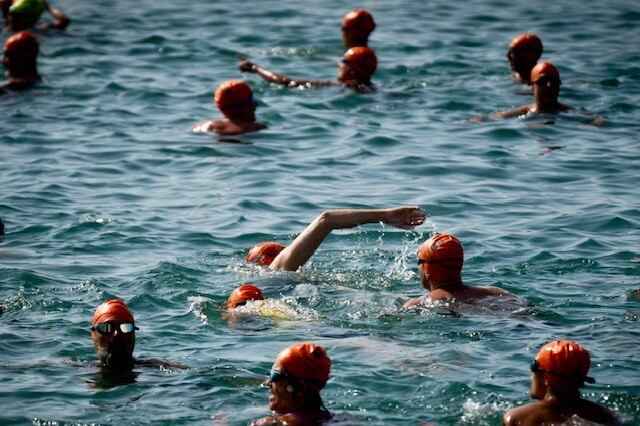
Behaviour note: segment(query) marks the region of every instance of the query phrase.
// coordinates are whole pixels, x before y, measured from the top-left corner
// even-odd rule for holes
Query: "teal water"
[[[636,1],[584,2],[421,2],[409,1],[205,2],[107,1],[55,1],[73,18],[68,33],[40,33],[43,84],[31,91],[0,98],[4,118],[0,123],[0,214],[7,226],[7,235],[0,238],[0,302],[7,307],[0,319],[0,424],[245,424],[268,413],[266,388],[259,386],[279,350],[296,341],[309,340],[325,345],[333,362],[331,379],[323,392],[325,404],[345,424],[497,425],[506,409],[528,401],[529,362],[543,343],[558,338],[578,340],[592,352],[592,374],[599,382],[584,389],[588,397],[613,409],[628,424],[640,424],[640,301],[628,292],[640,287],[639,97],[640,91],[640,14]],[[259,104],[258,116],[270,129],[237,138],[241,145],[189,133],[190,125],[217,116],[210,97],[218,82],[243,76],[234,68],[237,53],[294,76],[333,78],[342,49],[338,23],[347,11],[357,7],[370,8],[379,26],[370,40],[379,57],[376,95],[360,95],[336,88],[303,91],[278,88],[247,75]],[[431,220],[412,233],[373,225],[333,233],[301,272],[284,274],[254,269],[243,263],[248,246],[267,239],[287,243],[324,209],[420,204]],[[417,246],[434,230],[458,234],[466,251],[463,279],[472,284],[501,286],[526,300],[521,306],[455,307],[458,317],[440,305],[407,312],[398,308],[410,296],[422,294],[414,263]],[[530,97],[510,77],[504,54],[509,39],[526,29],[540,34],[545,44],[544,58],[556,62],[563,77],[562,101],[584,110],[554,118],[551,126],[538,119],[469,123],[469,117],[527,103]],[[190,366],[185,372],[139,369],[134,383],[110,387],[96,375],[88,323],[97,304],[119,296],[132,306],[138,326],[136,357],[170,359]],[[223,304],[233,287],[251,281],[296,313],[289,322],[257,317],[233,321],[221,315]],[[608,120],[600,129],[584,124],[596,114]]]

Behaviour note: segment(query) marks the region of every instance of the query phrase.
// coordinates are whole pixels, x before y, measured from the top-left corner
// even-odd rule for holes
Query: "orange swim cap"
[[[286,372],[298,379],[314,382],[318,385],[318,390],[324,387],[329,377],[331,362],[324,348],[313,343],[307,342],[306,343],[296,344],[290,346],[279,353],[276,359]]]
[[[373,75],[377,67],[377,57],[374,51],[367,47],[352,47],[343,55],[343,61],[347,63],[351,67],[359,71],[369,77]]]
[[[556,340],[548,343],[542,347],[535,358],[535,362],[540,369],[544,370],[544,377],[550,387],[565,387],[573,385],[581,386],[586,381],[592,383],[596,381],[587,376],[590,366],[590,356],[588,351],[579,344],[575,342],[560,340]],[[531,371],[535,371],[533,367]]]
[[[277,256],[286,246],[282,244],[275,242],[266,242],[257,245],[251,248],[248,253],[246,258],[247,262],[252,263],[256,263],[262,266],[269,266]]]
[[[464,259],[464,255],[462,246],[460,242],[455,236],[444,233],[440,233],[432,236],[419,247],[418,254],[418,258],[428,264],[434,264],[447,270],[456,272],[458,274],[462,268]]]
[[[550,79],[556,79],[560,82],[560,75],[558,70],[553,63],[547,61],[543,61],[539,63],[531,70],[530,81],[534,83],[544,76]]]
[[[134,318],[131,312],[125,303],[119,299],[113,299],[103,303],[97,307],[92,320],[92,325],[113,320],[123,322],[127,322],[134,323]]]
[[[376,25],[370,12],[367,11],[367,10],[361,9],[350,11],[343,19],[342,24],[342,29],[357,30],[363,33],[369,34],[375,29]]]
[[[21,31],[7,39],[4,44],[4,53],[18,55],[26,59],[34,59],[37,57],[39,50],[39,43],[34,35],[27,31]]]
[[[542,53],[543,49],[543,45],[541,39],[537,35],[530,33],[524,33],[515,37],[511,42],[508,49],[514,49],[531,51]]]
[[[227,301],[227,309],[233,309],[238,306],[245,304],[248,300],[265,300],[262,291],[257,287],[250,284],[243,284],[234,290],[229,297]]]
[[[253,101],[253,94],[251,89],[248,84],[241,80],[229,80],[219,85],[215,93],[215,102],[218,108],[222,110],[238,107]]]

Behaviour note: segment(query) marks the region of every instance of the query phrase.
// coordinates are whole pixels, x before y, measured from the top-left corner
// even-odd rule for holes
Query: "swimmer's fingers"
[[[386,221],[389,224],[399,228],[408,230],[420,225],[423,224],[426,219],[426,214],[418,207],[401,207],[403,208],[391,209],[389,215]]]
[[[255,72],[256,65],[247,59],[244,59],[240,61],[238,65],[238,69],[243,72]]]

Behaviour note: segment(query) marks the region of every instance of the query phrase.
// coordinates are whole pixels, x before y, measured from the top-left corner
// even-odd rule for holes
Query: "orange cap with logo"
[[[251,89],[247,83],[241,80],[229,80],[219,85],[214,95],[216,106],[221,110],[228,109],[240,106],[251,101],[253,94]]]
[[[125,323],[134,323],[134,318],[128,306],[120,299],[113,299],[108,301],[107,301],[98,306],[93,316],[92,325],[109,321],[117,321]]]
[[[533,84],[541,78],[546,77],[552,79],[560,80],[560,75],[558,70],[553,63],[546,61],[539,62],[531,71],[530,80]]]
[[[440,233],[432,236],[419,247],[418,254],[418,258],[428,264],[438,266],[441,270],[443,276],[459,275],[463,265],[464,259],[464,255],[462,246],[460,242],[455,236],[444,233]]]
[[[590,356],[588,351],[578,343],[561,340],[556,340],[548,343],[541,348],[536,357],[535,361],[540,369],[544,370],[544,378],[551,387],[566,387],[569,383],[580,386],[583,385],[584,381],[595,382],[593,379],[587,376],[590,366]]]
[[[318,385],[318,389],[322,389],[325,385],[329,377],[331,362],[324,348],[309,342],[298,344],[294,344],[280,352],[275,361],[282,365],[283,370],[298,379],[310,381]]]
[[[377,57],[374,51],[367,47],[352,47],[343,56],[343,60],[349,65],[369,77],[373,75],[377,67]]]
[[[366,11],[368,10],[361,9],[350,11],[343,19],[342,24],[342,30],[356,30],[360,31],[364,33],[369,34],[375,29],[376,25],[370,12]]]
[[[536,51],[541,54],[543,50],[543,45],[541,39],[537,35],[530,33],[524,33],[515,37],[511,42],[509,46],[510,49],[515,49],[532,51]]]
[[[257,287],[253,285],[249,284],[243,284],[234,290],[229,297],[227,301],[227,309],[232,309],[236,307],[244,304],[250,300],[264,300],[264,296],[261,290]]]
[[[248,253],[246,258],[247,262],[251,263],[255,263],[264,266],[269,266],[277,256],[286,246],[282,244],[275,242],[266,242],[257,245],[251,248]]]
[[[4,44],[4,53],[18,55],[27,58],[35,59],[37,57],[39,50],[39,43],[34,35],[27,31],[21,31],[7,39]]]

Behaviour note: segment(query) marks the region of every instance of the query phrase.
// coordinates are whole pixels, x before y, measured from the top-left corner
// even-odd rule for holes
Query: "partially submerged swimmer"
[[[377,67],[377,58],[375,52],[371,49],[367,47],[352,47],[344,54],[340,65],[337,80],[315,80],[297,79],[275,72],[268,70],[257,65],[246,59],[242,59],[238,66],[240,71],[258,74],[262,78],[268,82],[289,87],[322,87],[342,85],[358,92],[370,92],[374,90],[374,86],[371,79]]]
[[[3,63],[9,78],[0,84],[0,93],[6,90],[23,90],[31,87],[41,80],[40,76],[37,69],[37,58],[39,51],[39,45],[38,41],[34,35],[27,31],[22,31],[8,38],[4,44],[3,51]]]
[[[515,79],[523,83],[530,84],[532,83],[530,79],[531,75],[531,71],[535,66],[543,51],[543,45],[541,40],[537,35],[530,33],[525,33],[519,35],[512,40],[510,44],[506,55],[507,57]]]
[[[0,0],[0,5],[5,21],[5,25],[15,32],[35,27],[43,12],[48,11],[54,20],[51,22],[37,26],[42,29],[58,29],[63,30],[69,25],[70,21],[69,17],[61,10],[51,5],[45,0]]]
[[[99,360],[99,364],[102,371],[108,373],[116,373],[129,372],[136,366],[167,367],[181,369],[187,368],[177,363],[155,359],[140,360],[133,357],[133,352],[135,345],[135,331],[139,329],[135,324],[133,315],[128,307],[122,300],[113,299],[100,304],[94,314],[91,328],[92,338]]]
[[[382,222],[399,228],[409,230],[423,223],[426,217],[424,213],[417,207],[405,207],[381,209],[341,210],[330,210],[324,212],[314,219],[296,239],[288,246],[271,242],[261,244],[252,248],[247,257],[247,261],[281,271],[296,271],[308,261],[323,241],[333,230],[351,228],[362,224]]]
[[[324,388],[329,378],[331,362],[325,350],[320,346],[308,342],[300,344],[294,344],[280,352],[273,365],[266,383],[270,390],[269,407],[276,415],[264,417],[251,423],[252,426],[284,425],[317,425],[331,419],[332,415],[325,407],[319,392]]]
[[[417,254],[419,275],[424,288],[428,290],[430,294],[409,300],[404,304],[405,308],[423,304],[428,297],[432,300],[439,300],[454,299],[464,302],[468,302],[487,297],[514,297],[510,293],[497,287],[475,287],[464,284],[461,278],[461,272],[464,260],[463,248],[459,240],[451,234],[440,233],[432,236],[420,246]]]
[[[375,29],[376,25],[370,12],[363,9],[357,9],[348,13],[343,19],[341,27],[343,40],[345,48],[348,49],[361,46],[366,47],[368,46],[368,39],[370,35]]]
[[[248,301],[257,300],[265,300],[264,296],[261,290],[257,287],[250,284],[243,284],[234,290],[227,300],[226,308],[229,310],[235,309],[236,307],[245,305]]]
[[[559,71],[552,62],[544,61],[539,63],[531,70],[530,79],[533,89],[533,103],[516,108],[498,112],[493,114],[493,118],[508,118],[528,115],[533,114],[548,113],[552,114],[572,110],[570,106],[563,104],[558,101],[561,83]]]
[[[206,132],[213,132],[223,135],[235,135],[250,132],[254,132],[266,128],[266,125],[256,122],[255,112],[257,107],[252,91],[248,84],[240,80],[229,80],[218,86],[214,96],[214,101],[216,105],[223,114],[224,118],[215,120],[210,120],[197,124],[192,128],[193,132],[199,133]]]
[[[576,417],[582,420],[608,425],[620,424],[613,413],[605,407],[594,402],[583,399],[580,394],[580,389],[586,383],[595,383],[595,380],[587,376],[590,366],[590,353],[578,343],[559,340],[548,343],[541,348],[531,366],[531,383],[530,396],[538,401],[511,409],[504,415],[503,422],[504,426],[531,426],[564,424]]]

